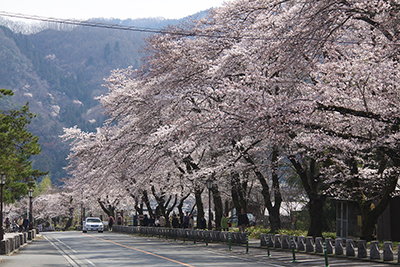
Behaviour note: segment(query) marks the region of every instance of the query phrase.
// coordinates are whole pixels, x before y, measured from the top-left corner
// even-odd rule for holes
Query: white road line
[[[93,266],[95,266],[95,264],[90,261],[91,260],[85,259],[87,262]]]
[[[75,267],[79,267],[80,266],[76,264],[68,255],[55,244],[50,240],[49,239],[48,237],[44,236],[44,237],[52,246],[56,248],[56,249],[68,262],[71,266]]]
[[[60,243],[62,244],[72,251],[76,254],[77,254],[77,252],[69,246],[57,238],[53,238],[55,239]]]
[[[50,242],[60,253],[64,258],[66,258],[69,263],[74,267],[84,267],[88,266],[87,264],[83,263],[83,261],[76,257],[77,256],[72,255],[64,250],[54,242],[51,241],[49,237],[45,236],[44,236],[46,240]],[[64,244],[66,247],[70,248],[69,246],[59,240],[60,239],[55,238],[60,244]],[[90,262],[91,266],[95,266],[94,264]],[[70,250],[74,251],[76,254],[76,251],[72,249]]]
[[[209,251],[209,253],[210,253],[222,256],[223,257],[227,257],[239,259],[243,261],[247,261],[254,262],[254,260],[248,259],[247,259],[244,257],[237,256],[233,255],[227,255],[223,253],[216,251]],[[281,265],[270,263],[268,263],[268,266],[279,267],[283,267],[286,265]],[[259,258],[257,260],[259,263],[261,259]]]

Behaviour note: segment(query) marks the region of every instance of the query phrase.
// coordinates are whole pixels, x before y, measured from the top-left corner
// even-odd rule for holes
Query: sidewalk
[[[35,239],[29,241],[19,248],[15,250],[7,255],[0,255],[0,267],[19,267],[23,266],[30,267],[40,267],[44,266],[61,267],[71,266],[69,263],[49,242],[40,235],[37,235]]]
[[[36,234],[36,230],[35,229],[25,232],[5,233],[4,235],[4,239],[0,241],[0,255],[6,255],[13,252],[15,250],[19,248],[25,244],[29,241],[35,238]]]
[[[354,262],[354,264],[367,265],[377,266],[400,265],[396,260],[390,261],[376,260],[365,258],[359,258],[356,256],[352,257],[343,255],[327,254],[328,259],[329,263],[338,261],[341,262]],[[323,262],[326,256],[322,253],[311,252],[299,251],[295,250],[295,257],[298,262],[303,261],[305,259],[310,260],[309,257],[319,257]],[[270,248],[270,254],[271,258],[280,258],[284,257],[289,258],[293,260],[293,254],[291,249],[274,248]],[[249,252],[253,249],[258,249],[264,251],[267,255],[267,247],[260,245],[260,239],[249,239]],[[334,266],[334,264],[330,264],[330,266]],[[384,252],[380,251],[381,255]],[[345,265],[349,267],[349,264]],[[246,246],[240,245],[242,247]],[[357,251],[357,247],[355,250]],[[369,249],[368,252],[369,255]]]
[[[187,246],[193,246],[206,249],[211,253],[220,255],[224,257],[231,257],[256,259],[262,263],[260,266],[297,266],[320,267],[326,266],[351,267],[357,266],[358,267],[386,267],[397,264],[393,262],[374,261],[363,259],[353,258],[342,256],[329,255],[329,256],[326,260],[323,253],[308,253],[295,251],[295,256],[290,249],[279,249],[271,248],[268,256],[268,248],[260,246],[260,240],[254,239],[249,239],[249,245],[248,247],[244,244],[239,245],[235,244],[231,244],[230,250],[228,244],[223,242],[209,242],[208,244],[203,241],[186,240],[178,239],[171,238],[167,239],[164,237],[160,238],[156,236],[141,236],[134,233],[135,238],[152,239],[157,240],[160,242],[166,242],[172,245],[176,244],[180,246],[183,244]]]

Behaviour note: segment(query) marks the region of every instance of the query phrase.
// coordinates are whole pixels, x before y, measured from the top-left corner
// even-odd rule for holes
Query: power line
[[[256,40],[263,39],[267,41],[273,41],[282,40],[282,38],[269,38],[249,36],[230,36],[227,34],[219,34],[221,35],[199,33],[180,31],[175,31],[164,29],[159,29],[144,27],[130,26],[115,24],[111,24],[99,22],[91,21],[82,21],[70,19],[64,19],[49,17],[45,17],[33,15],[29,15],[17,13],[12,13],[4,11],[0,11],[0,16],[32,20],[46,22],[63,24],[81,26],[101,28],[120,30],[139,32],[153,33],[162,34],[167,34],[188,37],[202,37],[224,39],[242,39],[240,38]],[[341,41],[333,40],[329,40],[317,38],[298,38],[301,39],[311,41],[327,41],[332,43],[349,44],[363,44],[376,45],[379,43],[372,43],[367,41],[357,40],[345,40]],[[395,43],[386,43],[385,44],[398,46],[400,43]],[[288,37],[288,39],[292,39],[292,37]]]
[[[46,22],[63,24],[92,27],[101,28],[120,30],[151,33],[166,34],[182,36],[189,37],[195,37],[222,38],[227,38],[231,39],[235,37],[219,35],[206,34],[189,32],[181,31],[173,31],[165,29],[159,29],[144,27],[130,26],[115,24],[111,24],[99,22],[91,21],[84,21],[69,19],[64,19],[49,17],[45,17],[33,15],[29,15],[17,13],[12,13],[4,11],[0,11],[0,16],[25,19]]]
[[[33,15],[29,15],[17,13],[13,13],[2,11],[0,11],[0,16],[8,17],[25,19],[45,22],[65,24],[71,25],[92,27],[112,29],[131,31],[139,32],[158,33],[168,33],[170,32],[159,29],[155,29],[142,27],[131,26],[127,26],[115,24],[110,24],[98,22],[90,21],[82,21],[70,19],[62,19],[50,17],[45,17]]]

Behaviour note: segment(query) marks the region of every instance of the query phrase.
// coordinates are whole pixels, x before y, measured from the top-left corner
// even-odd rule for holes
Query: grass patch
[[[261,234],[268,234],[272,233],[270,229],[269,228],[257,227],[249,227],[245,229],[248,234],[249,234],[249,238],[258,239],[259,239]],[[300,230],[296,230],[280,229],[275,232],[275,234],[285,235],[292,236],[297,236],[295,237],[302,236],[307,237],[307,231]],[[332,232],[323,232],[322,235],[323,238],[332,238],[334,241],[336,238],[336,233]],[[237,232],[239,232],[239,228],[231,228],[230,231]]]

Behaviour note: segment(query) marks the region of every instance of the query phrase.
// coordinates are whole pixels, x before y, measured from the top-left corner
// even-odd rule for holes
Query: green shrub
[[[272,231],[268,228],[258,227],[249,227],[245,229],[248,234],[249,234],[249,238],[258,239],[259,239],[261,234],[270,234],[271,232]],[[302,236],[306,237],[307,235],[307,231],[299,230],[280,229],[278,230],[277,230],[275,234],[294,236],[299,237],[297,236]],[[332,232],[323,232],[322,235],[323,239],[328,238],[336,239],[336,233]],[[239,228],[230,228],[230,231],[235,232],[239,232]]]
[[[291,230],[285,229],[281,229],[277,231],[277,234],[283,235],[287,235],[292,236],[290,235],[297,236],[306,236],[307,234],[307,232],[302,230]]]
[[[259,239],[261,234],[265,233],[266,234],[270,233],[270,229],[266,229],[262,227],[257,227],[251,226],[253,227],[246,228],[246,232],[249,234],[249,238]]]
[[[334,232],[324,232],[323,231],[322,236],[324,239],[328,238],[332,238],[333,240],[336,239],[336,233]]]

